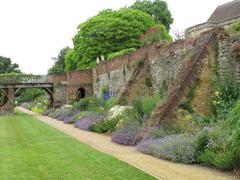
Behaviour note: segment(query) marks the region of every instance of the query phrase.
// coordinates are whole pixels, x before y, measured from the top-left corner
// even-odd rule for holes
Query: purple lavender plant
[[[55,119],[59,117],[61,113],[61,110],[59,109],[57,109],[55,110],[51,112],[50,112],[48,116]]]
[[[61,113],[60,114],[57,118],[57,120],[61,121],[65,121],[63,120],[67,117],[66,116],[70,115],[68,114],[71,113],[71,109],[69,108],[64,107],[62,108],[61,109]]]
[[[137,121],[132,121],[134,122],[129,122],[123,125],[123,127],[115,132],[112,136],[112,141],[120,144],[127,145],[132,145],[132,146],[137,144],[137,140],[138,141],[140,136],[139,135],[141,131],[141,124]]]
[[[53,110],[54,109],[49,109],[45,110],[42,114],[44,116],[48,116]]]
[[[158,139],[154,139],[152,138],[144,140],[137,146],[137,150],[138,150],[144,153],[149,154],[162,159],[189,164],[196,162],[197,144],[196,138],[191,136],[181,135],[183,134],[178,134],[176,135],[171,135]]]
[[[76,122],[74,126],[77,128],[84,130],[90,130],[90,127],[95,123],[99,122],[105,118],[106,117],[106,113],[105,113],[98,115],[97,113],[91,112],[93,113],[90,113],[81,118],[80,120]]]
[[[63,120],[65,124],[72,124],[76,122],[76,119],[75,118],[77,114],[79,114],[80,111],[78,110],[72,110],[74,111],[70,111],[62,120]]]

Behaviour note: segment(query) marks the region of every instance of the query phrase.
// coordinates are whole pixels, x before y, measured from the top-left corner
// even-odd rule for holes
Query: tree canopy
[[[19,65],[15,63],[12,63],[11,59],[6,57],[0,56],[0,74],[16,73],[20,73],[21,72],[19,68]]]
[[[74,48],[69,50],[65,57],[66,67],[67,70],[81,69],[88,68],[95,66],[97,58],[103,56],[106,58],[110,54],[114,52],[118,52],[122,50],[132,48],[136,48],[140,46],[141,42],[139,36],[145,32],[156,24],[151,16],[139,10],[125,8],[117,11],[109,10],[109,9],[102,11],[97,15],[91,18],[84,23],[79,25],[77,34],[74,36],[73,40]]]
[[[48,70],[48,74],[59,74],[64,73],[65,69],[65,57],[67,53],[70,48],[68,47],[66,47],[61,50],[60,51],[58,55],[58,57],[53,58],[51,58],[55,61],[52,67]]]
[[[153,0],[155,1],[147,0],[138,0],[129,8],[140,10],[147,13],[152,17],[153,17],[156,22],[165,26],[169,32],[170,26],[172,24],[173,20],[171,13],[168,8],[168,6],[166,2],[162,0]]]

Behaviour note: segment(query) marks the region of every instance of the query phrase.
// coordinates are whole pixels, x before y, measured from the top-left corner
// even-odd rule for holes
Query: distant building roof
[[[213,22],[217,23],[228,20],[235,18],[240,17],[240,0],[235,0],[228,3],[218,6],[211,16],[210,17],[207,22]]]

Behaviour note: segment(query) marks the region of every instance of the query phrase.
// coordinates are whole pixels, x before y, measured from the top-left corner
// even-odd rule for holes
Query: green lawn
[[[17,111],[15,116],[0,116],[0,180],[22,179],[26,180],[31,179],[47,179],[51,180],[58,179],[68,179],[70,180],[79,179],[153,179],[152,177],[137,169],[125,163],[120,161],[113,157],[100,152],[86,145],[39,121],[24,113]]]

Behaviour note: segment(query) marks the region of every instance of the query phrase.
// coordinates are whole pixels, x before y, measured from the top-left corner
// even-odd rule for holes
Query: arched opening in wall
[[[15,103],[18,105],[25,104],[26,102],[26,105],[32,103],[42,105],[41,107],[46,106],[48,107],[46,108],[52,108],[53,106],[53,89],[51,88],[40,88],[30,87],[28,88],[19,88],[15,89],[14,99],[14,103]]]
[[[83,88],[79,88],[77,92],[77,100],[81,100],[79,99],[85,98],[86,94],[86,90]]]
[[[45,93],[48,97],[48,109],[53,108],[54,106],[54,101],[53,88],[44,88],[42,89],[46,92]],[[60,106],[56,104],[55,107],[59,107],[60,107]]]

